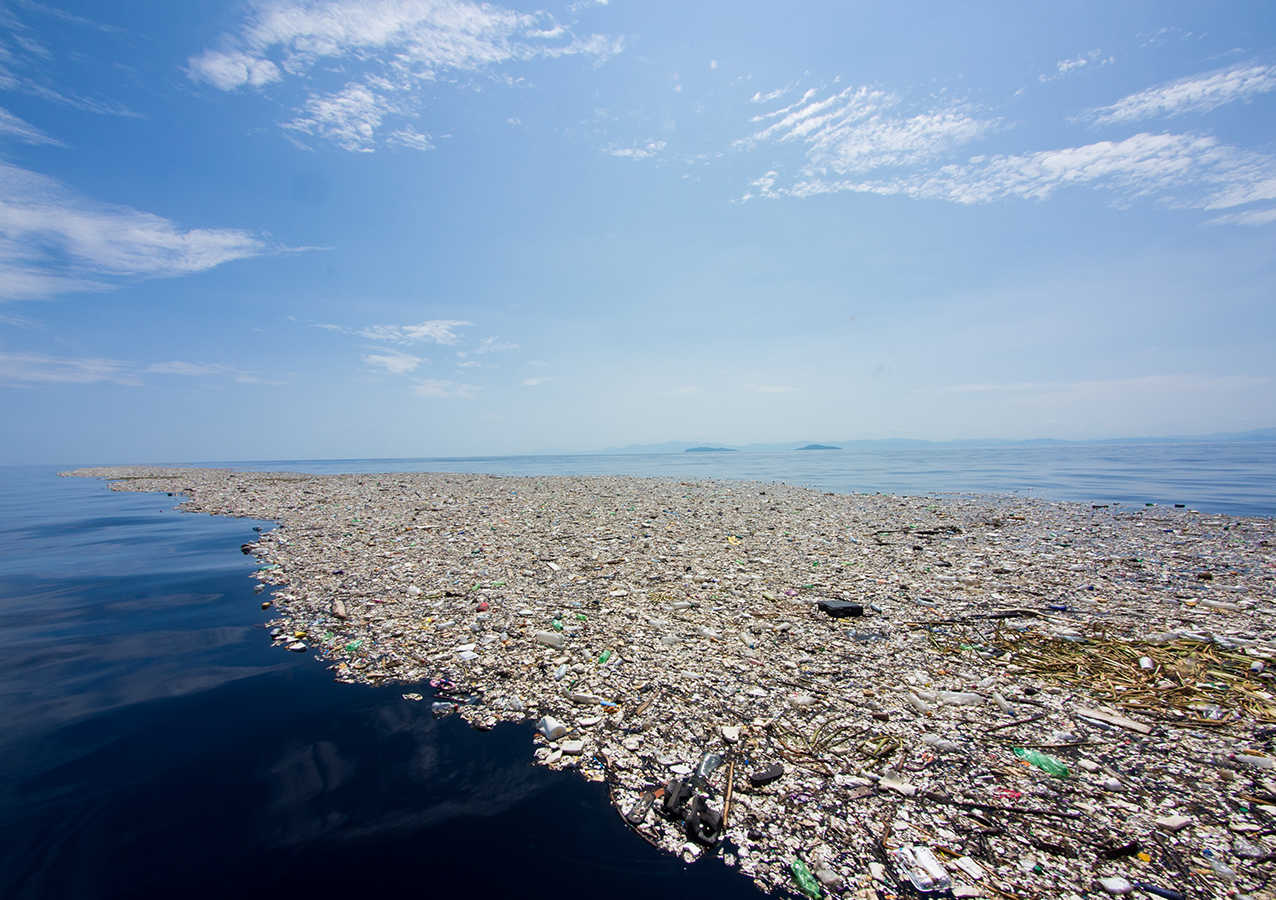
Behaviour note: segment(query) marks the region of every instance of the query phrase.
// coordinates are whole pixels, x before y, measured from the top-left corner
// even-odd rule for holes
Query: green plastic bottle
[[[1014,755],[1020,759],[1024,760],[1053,776],[1061,778],[1068,778],[1070,774],[1068,767],[1061,760],[1033,749],[1017,747],[1013,749]]]
[[[600,656],[598,660],[598,664],[604,664],[610,659],[611,655],[611,651],[608,649],[603,652]]]
[[[799,858],[793,858],[790,867],[797,885],[802,892],[813,900],[819,900],[822,896],[822,891],[820,885],[804,863]]]

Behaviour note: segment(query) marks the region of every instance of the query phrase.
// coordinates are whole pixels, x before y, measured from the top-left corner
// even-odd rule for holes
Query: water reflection
[[[375,892],[521,896],[543,890],[587,890],[623,897],[663,897],[708,892],[724,900],[759,894],[715,859],[688,869],[630,834],[609,807],[603,786],[530,766],[531,726],[503,726],[490,733],[474,732],[458,719],[433,720],[428,704],[402,700],[404,688],[339,685],[309,654],[288,654],[270,646],[240,543],[251,536],[252,521],[166,514],[173,501],[165,496],[110,493],[98,482],[48,478],[48,484],[0,471],[0,508],[10,526],[0,544],[0,702],[6,728],[0,732],[0,896],[7,898],[278,897],[289,894],[346,898]]]

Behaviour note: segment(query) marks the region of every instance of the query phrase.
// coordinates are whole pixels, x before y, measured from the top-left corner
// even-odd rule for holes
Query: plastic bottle
[[[822,891],[817,881],[804,863],[799,858],[794,858],[791,862],[790,867],[795,880],[802,893],[814,900],[819,900],[822,896]]]
[[[1070,774],[1068,767],[1061,761],[1054,757],[1032,749],[1017,747],[1013,749],[1014,755],[1020,759],[1030,763],[1055,777],[1068,778]]]

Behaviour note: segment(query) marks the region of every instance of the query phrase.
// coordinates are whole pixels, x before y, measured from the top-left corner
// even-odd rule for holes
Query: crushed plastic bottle
[[[923,894],[940,893],[948,890],[951,885],[951,880],[946,870],[929,848],[914,845],[906,847],[900,847],[890,851],[890,858],[900,875],[907,879],[918,892]]]
[[[1012,749],[1015,756],[1041,769],[1050,775],[1061,778],[1067,778],[1071,775],[1066,764],[1054,757],[1029,748],[1016,747]]]
[[[822,890],[818,882],[802,860],[795,858],[791,861],[790,866],[794,879],[802,893],[814,900],[819,900],[822,896]]]

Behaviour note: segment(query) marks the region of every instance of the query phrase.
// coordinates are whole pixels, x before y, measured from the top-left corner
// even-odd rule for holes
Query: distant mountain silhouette
[[[814,443],[811,443],[795,449],[800,450],[838,450],[842,449],[841,447],[830,445]]]
[[[683,452],[735,452],[734,448],[709,446],[698,446],[688,448]]]

